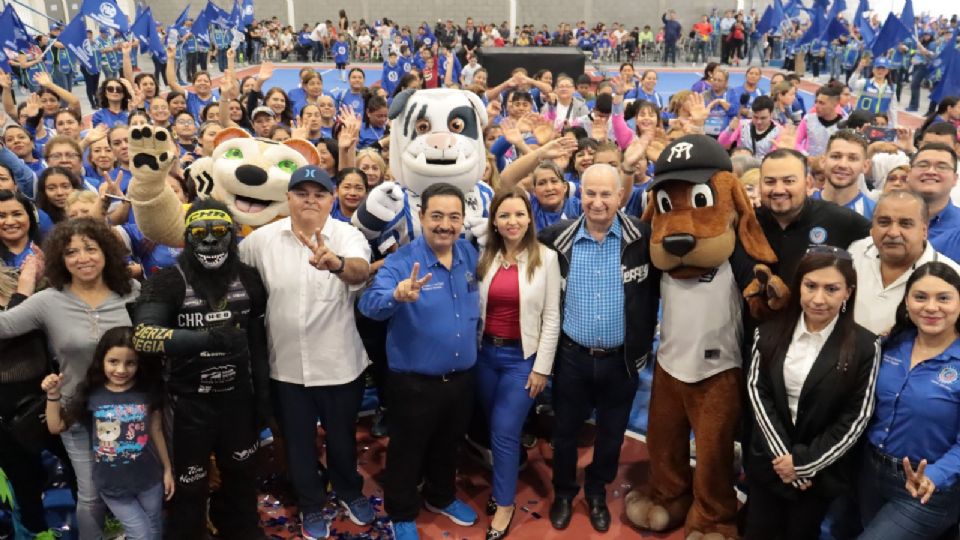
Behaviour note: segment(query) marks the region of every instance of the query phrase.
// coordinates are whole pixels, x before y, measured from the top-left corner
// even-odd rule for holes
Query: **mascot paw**
[[[759,264],[754,267],[755,277],[743,292],[743,296],[749,303],[751,314],[756,319],[764,319],[785,307],[789,300],[789,289],[780,277],[775,275],[766,265]]]
[[[464,223],[465,229],[468,238],[472,238],[476,239],[478,246],[482,248],[486,245],[488,234],[488,219],[481,216],[467,216]]]
[[[629,521],[638,528],[655,531],[663,531],[670,527],[670,518],[666,509],[659,505],[654,504],[652,500],[638,491],[632,491],[625,497],[625,505],[626,515]]]
[[[161,127],[143,126],[132,129],[130,134],[129,151],[132,168],[138,177],[148,178],[147,177],[163,179],[165,178],[176,157],[173,146],[171,137],[167,130]]]
[[[364,204],[367,211],[379,220],[386,222],[390,222],[403,211],[404,203],[404,194],[402,189],[398,184],[389,181],[376,186],[369,194]]]

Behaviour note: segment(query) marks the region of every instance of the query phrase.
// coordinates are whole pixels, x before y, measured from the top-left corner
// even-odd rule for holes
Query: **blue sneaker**
[[[376,516],[375,511],[368,498],[362,496],[348,503],[340,499],[340,504],[346,509],[349,519],[354,523],[361,526],[368,525],[373,522]]]
[[[301,534],[305,540],[315,540],[328,538],[330,531],[330,522],[320,511],[305,513],[300,513],[301,523]]]
[[[395,540],[419,540],[419,535],[414,521],[406,521],[404,522],[393,522],[393,531]]]
[[[463,526],[472,526],[477,520],[477,515],[475,511],[466,504],[455,498],[454,501],[444,508],[437,508],[425,502],[425,506],[427,510],[434,513],[441,514],[447,517],[456,524]]]

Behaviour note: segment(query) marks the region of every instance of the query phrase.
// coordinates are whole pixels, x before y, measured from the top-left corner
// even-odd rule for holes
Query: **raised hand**
[[[709,114],[709,109],[705,104],[703,95],[698,93],[691,93],[687,98],[686,103],[690,116],[690,121],[699,126],[703,126]]]
[[[531,112],[524,115],[516,124],[521,133],[525,133],[532,132],[533,128],[539,120],[541,118],[539,114]]]
[[[325,246],[321,234],[321,229],[317,228],[314,233],[313,240],[309,239],[301,231],[296,231],[296,235],[302,244],[308,248],[312,254],[309,259],[309,264],[319,270],[336,271],[340,270],[343,265],[343,260],[334,252]]]
[[[517,122],[510,118],[506,118],[499,123],[504,137],[511,145],[519,145],[523,140],[522,135]]]
[[[592,138],[598,141],[602,141],[607,139],[607,120],[599,117],[593,119],[591,123],[591,128],[590,132]]]
[[[49,374],[41,381],[41,390],[46,393],[49,398],[55,399],[59,399],[61,390],[63,383],[63,376],[59,374]]]
[[[927,462],[925,459],[921,460],[915,471],[912,467],[908,457],[903,457],[903,467],[906,478],[905,487],[912,497],[919,499],[921,504],[926,504],[937,488],[934,483],[925,473]]]
[[[578,145],[575,139],[568,137],[559,137],[541,146],[538,150],[541,158],[547,160],[552,160],[564,157],[572,156],[576,151]]]
[[[542,145],[556,137],[557,133],[553,126],[552,122],[546,119],[542,115],[537,115],[537,119],[534,123],[532,131],[534,136],[537,140],[538,144]]]
[[[309,135],[309,131],[308,128],[302,125],[297,118],[292,119],[291,134],[291,138],[307,139]]]
[[[103,181],[99,188],[101,196],[112,196],[118,198],[123,198],[123,193],[120,187],[120,183],[123,175],[121,170],[119,168],[116,177],[112,181],[108,174],[103,175]]]
[[[11,88],[12,84],[12,77],[10,73],[0,70],[0,87],[5,88]]]
[[[409,278],[404,280],[400,281],[394,291],[393,296],[398,302],[409,303],[417,301],[419,298],[421,288],[432,279],[432,273],[428,273],[422,278],[418,278],[420,266],[418,262],[414,264]]]
[[[41,103],[39,97],[36,93],[32,93],[27,99],[24,107],[21,111],[28,117],[32,117],[37,116],[40,112]]]
[[[625,150],[623,154],[623,158],[622,167],[627,170],[633,170],[639,162],[645,155],[647,147],[652,140],[653,130],[647,130],[641,137],[634,139]]]
[[[264,82],[271,78],[274,72],[275,67],[273,63],[267,62],[261,65],[259,72],[257,77],[259,82]]]
[[[39,72],[34,75],[34,81],[39,85],[43,87],[50,87],[53,83],[52,79],[48,73],[44,72]]]
[[[488,122],[491,123],[498,117],[499,117],[502,111],[502,106],[499,99],[493,99],[488,102],[487,110]]]
[[[226,49],[226,57],[227,61],[234,60],[236,56],[236,51],[231,47]]]
[[[32,295],[36,288],[37,283],[42,279],[44,264],[43,254],[35,247],[35,253],[27,256],[21,264],[18,280],[17,292],[26,296]]]
[[[342,127],[338,135],[338,144],[340,148],[347,149],[351,148],[358,142],[360,129],[362,120],[359,116],[354,113],[352,107],[346,106],[341,106],[341,118]]]

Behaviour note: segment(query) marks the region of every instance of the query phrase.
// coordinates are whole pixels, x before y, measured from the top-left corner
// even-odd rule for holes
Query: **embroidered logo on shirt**
[[[817,244],[822,244],[826,241],[827,237],[827,233],[825,229],[821,227],[813,227],[809,232],[809,239],[812,243]]]
[[[646,279],[648,272],[648,265],[645,264],[640,266],[627,270],[625,266],[622,267],[623,282],[627,284],[633,281],[641,282]]]
[[[938,382],[945,384],[952,384],[957,380],[958,376],[958,370],[951,366],[947,366],[942,368],[938,375]]]

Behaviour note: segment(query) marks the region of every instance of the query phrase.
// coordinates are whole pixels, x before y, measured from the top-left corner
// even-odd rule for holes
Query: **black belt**
[[[445,382],[449,382],[455,378],[470,372],[469,368],[468,370],[455,370],[441,374],[427,374],[408,372],[398,372],[402,374],[422,379]]]
[[[512,339],[499,337],[486,334],[483,334],[483,341],[484,341],[498,347],[513,346],[521,346],[522,344],[521,339]]]
[[[562,339],[564,342],[580,352],[589,356],[597,358],[606,357],[617,355],[622,355],[624,349],[622,345],[614,348],[608,348],[586,347],[581,345],[565,334],[563,334]]]
[[[870,453],[874,459],[883,465],[895,468],[898,470],[902,470],[903,466],[902,459],[894,457],[884,453],[883,451],[869,443]]]

